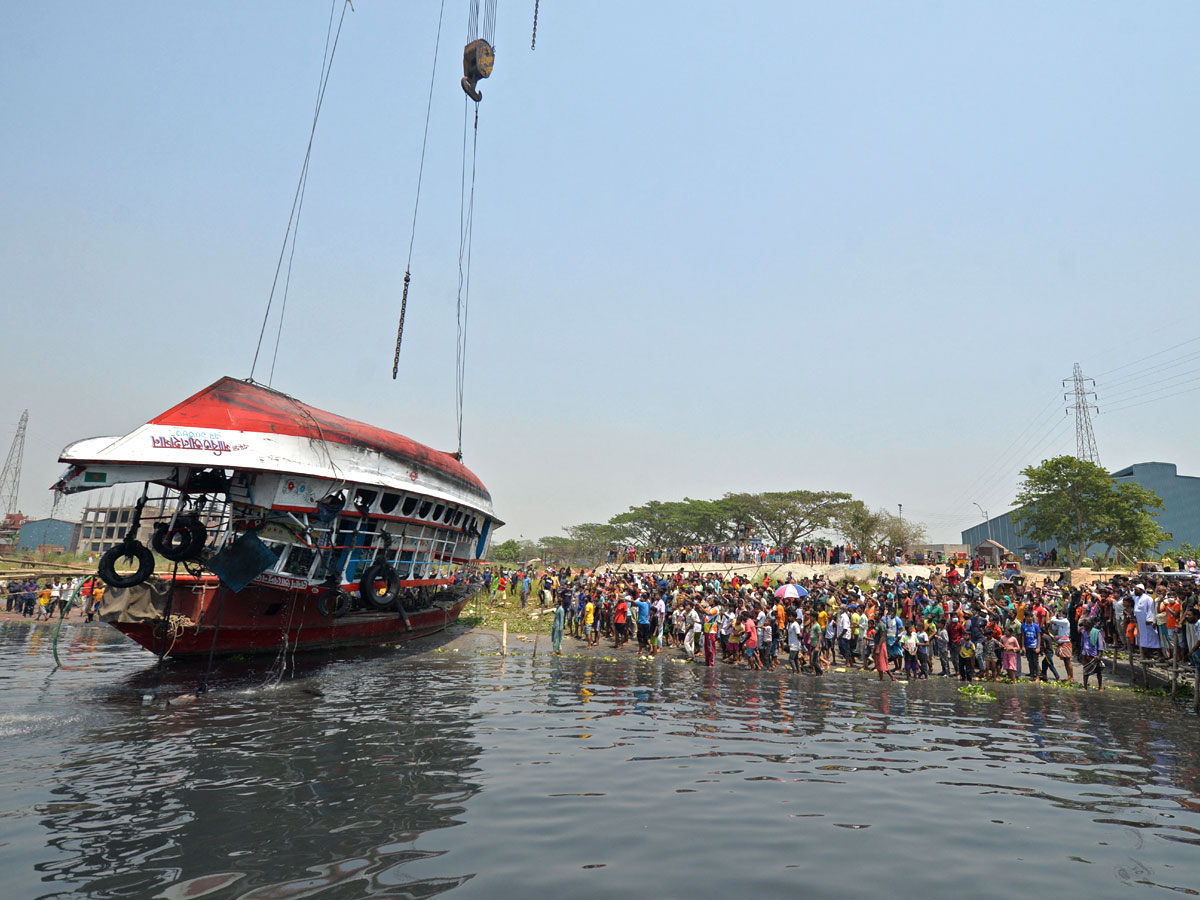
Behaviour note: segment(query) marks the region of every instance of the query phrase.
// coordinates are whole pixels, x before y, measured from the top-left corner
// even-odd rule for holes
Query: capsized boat
[[[66,494],[138,482],[144,487],[123,542],[101,557],[97,574],[108,586],[100,616],[144,647],[160,655],[241,654],[396,642],[428,634],[453,623],[482,580],[475,565],[486,554],[491,533],[498,525],[487,488],[455,455],[429,448],[399,434],[323,411],[255,382],[225,377],[122,437],[89,438],[68,445],[59,458],[70,467],[52,488]],[[144,523],[154,525],[149,547],[137,536]],[[156,555],[167,560],[171,571],[155,576]]]

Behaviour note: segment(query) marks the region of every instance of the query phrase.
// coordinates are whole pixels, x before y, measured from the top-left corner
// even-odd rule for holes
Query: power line
[[[998,471],[1003,472],[1007,467],[1007,461],[1011,453],[1028,433],[1035,428],[1040,428],[1046,420],[1046,414],[1061,402],[1057,394],[1049,401],[993,461],[986,466],[981,472],[955,499],[951,504],[952,508],[958,508],[969,502],[968,497],[977,490],[980,483],[990,481]]]
[[[1179,367],[1200,357],[1200,350],[1184,355],[1175,361],[1157,364],[1147,367],[1136,374],[1121,378],[1112,382],[1103,382],[1105,389],[1142,380],[1160,371]]]
[[[1179,384],[1185,384],[1196,379],[1187,377],[1200,373],[1200,367],[1188,370],[1171,375],[1153,383],[1135,386],[1111,395],[1106,393],[1104,397],[1106,404],[1120,398],[1126,397],[1130,395],[1141,396],[1154,393],[1160,390],[1175,387]],[[1187,379],[1182,382],[1178,379]],[[1124,399],[1119,402],[1126,402]]]
[[[1178,390],[1170,389],[1168,393],[1156,397],[1146,396],[1132,399],[1124,405],[1104,409],[1105,414],[1110,414],[1143,406],[1194,392],[1200,390],[1200,386]],[[1200,381],[1200,378],[1195,378],[1182,384]]]
[[[1166,348],[1155,351],[1160,354],[1194,343],[1200,342],[1200,336],[1197,336]],[[1113,372],[1120,371],[1137,364],[1142,360],[1136,359],[1120,366],[1101,372],[1098,377],[1102,377]]]
[[[1024,461],[1029,462],[1036,461],[1046,447],[1051,446],[1055,440],[1063,435],[1067,430],[1065,426],[1070,422],[1070,418],[1064,417],[1056,422],[1027,452],[1024,456]],[[1019,468],[1016,474],[1006,473],[996,480],[988,487],[980,492],[980,499],[989,500],[989,506],[993,505],[1000,492],[999,488],[1007,479],[1011,484],[1019,474]],[[1011,505],[1011,499],[1005,499],[1005,503]],[[1010,493],[1007,488],[1004,493]]]

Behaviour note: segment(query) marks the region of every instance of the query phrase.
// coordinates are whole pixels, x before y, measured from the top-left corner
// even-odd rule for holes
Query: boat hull
[[[328,617],[320,614],[315,594],[253,585],[236,594],[221,584],[206,584],[204,579],[176,585],[170,595],[170,607],[163,618],[135,621],[110,621],[112,626],[154,654],[175,658],[267,654],[310,651],[403,642],[442,631],[455,622],[474,593],[475,586],[449,585],[431,606],[402,615],[398,612],[353,611],[342,617]]]

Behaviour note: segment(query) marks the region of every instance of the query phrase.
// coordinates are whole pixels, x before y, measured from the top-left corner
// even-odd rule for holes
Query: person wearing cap
[[[1144,584],[1138,583],[1135,587],[1133,602],[1133,615],[1137,624],[1138,634],[1138,644],[1142,649],[1143,658],[1161,655],[1161,645],[1156,622],[1155,605],[1153,597],[1145,592]]]

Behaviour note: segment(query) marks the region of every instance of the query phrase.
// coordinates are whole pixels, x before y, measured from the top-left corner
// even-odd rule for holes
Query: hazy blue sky
[[[1195,411],[1200,387],[1200,115],[1200,4],[1192,2],[542,3],[536,52],[529,49],[533,1],[500,0],[495,74],[482,85],[464,458],[491,488],[508,537],[536,537],[649,500],[798,487],[838,489],[925,521],[933,539],[957,540],[959,528],[1008,507],[1020,467],[1075,447],[1059,384],[1078,360],[1097,379],[1102,411],[1094,426],[1105,465],[1174,460],[1185,474],[1200,475]],[[223,375],[247,376],[311,121],[330,7],[326,2],[109,3],[7,3],[0,58],[0,275],[6,389],[0,396],[2,453],[25,406],[31,410],[21,500],[26,513],[46,514],[60,447],[77,437],[123,433]],[[359,0],[345,23],[315,143],[275,386],[311,403],[453,450],[455,313],[463,96],[458,85],[468,0],[447,0],[400,381],[390,371],[439,2]]]

